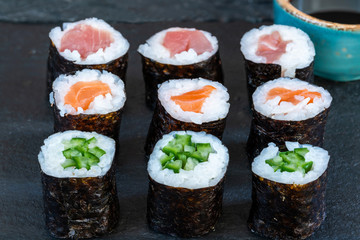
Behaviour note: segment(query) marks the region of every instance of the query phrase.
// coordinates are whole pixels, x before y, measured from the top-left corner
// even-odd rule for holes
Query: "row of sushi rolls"
[[[121,33],[102,20],[93,17],[54,28],[49,33],[50,41],[47,78],[48,93],[54,116],[54,134],[45,139],[37,159],[41,168],[46,226],[52,236],[60,238],[92,238],[112,232],[119,221],[119,203],[115,178],[114,158],[118,139],[122,112],[126,101],[125,84],[129,44]],[[145,84],[145,104],[154,111],[144,148],[146,157],[149,182],[147,202],[147,223],[154,232],[181,237],[197,237],[214,231],[221,214],[224,182],[229,160],[228,149],[221,142],[230,106],[227,88],[223,84],[223,75],[217,38],[208,32],[191,28],[172,27],[157,33],[137,48],[142,60],[142,67]],[[264,237],[274,239],[304,239],[312,235],[325,219],[325,193],[329,153],[322,148],[326,120],[332,99],[328,91],[311,83],[313,79],[314,46],[308,35],[299,29],[282,25],[271,25],[253,29],[244,34],[240,42],[240,49],[244,57],[249,101],[253,118],[246,148],[252,172],[252,204],[247,224],[250,231]]]

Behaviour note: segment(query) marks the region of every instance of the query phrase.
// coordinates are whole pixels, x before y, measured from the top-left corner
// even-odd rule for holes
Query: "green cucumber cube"
[[[66,159],[61,165],[64,169],[70,167],[76,167],[76,164],[74,160],[70,159]]]
[[[167,168],[174,171],[174,173],[179,173],[180,170],[182,166],[182,161],[180,160],[174,160],[176,161],[171,161],[167,162],[167,165],[166,163],[165,168]]]
[[[193,136],[186,134],[183,135],[175,134],[175,137],[174,137],[176,141],[177,144],[180,144],[184,146],[186,145],[190,146],[191,142],[191,137]]]
[[[310,151],[306,148],[296,148],[295,147],[294,152],[304,157],[306,153],[307,153]]]
[[[186,162],[185,167],[184,165],[184,170],[188,170],[186,171],[192,170],[196,167],[195,166],[199,164],[199,161],[193,158],[189,157]]]
[[[102,149],[96,146],[97,147],[95,147],[88,149],[88,152],[94,155],[99,158],[105,154],[107,154],[105,153],[107,152]]]

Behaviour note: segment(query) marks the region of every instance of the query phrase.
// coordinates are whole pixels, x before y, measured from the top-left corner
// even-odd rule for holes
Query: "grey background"
[[[272,17],[272,0],[130,0],[71,0],[0,0],[0,21],[15,22],[48,23],[79,20],[88,17],[96,16],[110,22],[116,22],[139,23],[161,21],[216,21],[225,22],[241,20],[245,20],[253,22],[269,21]]]
[[[124,20],[121,14],[114,14],[121,7],[113,8],[110,1],[104,1],[108,6],[103,6],[97,1],[85,1],[94,4],[92,11],[65,13],[61,3],[67,2],[73,6],[80,4],[84,9],[88,7],[75,1],[52,2],[53,12],[39,6],[48,1],[33,1],[33,5],[25,1],[3,1],[0,16],[5,21],[23,22],[23,23],[0,22],[0,193],[0,239],[52,239],[46,231],[44,221],[40,171],[37,161],[37,156],[44,139],[53,132],[53,118],[46,94],[46,61],[49,43],[48,32],[59,21],[81,18],[87,16],[103,17],[112,22],[114,27],[121,32],[130,42],[128,75],[127,80],[127,100],[120,132],[120,148],[116,159],[118,192],[121,210],[120,223],[115,232],[100,239],[175,239],[170,237],[152,232],[147,226],[145,218],[146,210],[147,178],[143,147],[152,113],[144,104],[144,85],[142,77],[140,58],[136,51],[138,45],[142,43],[154,33],[168,27],[179,26],[196,27],[210,32],[218,37],[225,76],[225,84],[229,89],[231,106],[223,141],[229,149],[230,162],[225,185],[223,214],[218,223],[216,231],[199,239],[261,239],[247,230],[246,222],[251,204],[251,175],[250,168],[244,149],[250,126],[251,116],[248,106],[245,76],[242,57],[239,50],[239,40],[245,32],[260,25],[241,20],[247,18],[236,11],[246,15],[246,7],[251,6],[251,11],[260,14],[265,3],[259,0],[257,4],[248,1],[215,1],[214,5],[201,1],[203,8],[195,11],[204,12],[209,11],[209,16],[193,18],[186,12],[188,5],[196,1],[170,2],[157,0],[152,2],[163,4],[162,12],[178,7],[181,9],[169,15],[160,15],[156,17],[142,13],[141,9],[149,9],[139,5],[142,1],[125,2],[123,6],[134,6],[129,20]],[[360,239],[359,207],[360,203],[360,161],[358,151],[360,147],[360,107],[360,82],[339,83],[317,78],[315,83],[328,89],[334,98],[327,124],[324,148],[328,150],[331,156],[326,200],[327,206],[327,219],[311,239]],[[271,16],[271,7],[267,8],[265,16]],[[216,5],[226,6],[221,8]]]

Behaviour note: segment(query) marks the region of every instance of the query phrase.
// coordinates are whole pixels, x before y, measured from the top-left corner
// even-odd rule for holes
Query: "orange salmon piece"
[[[256,55],[265,57],[266,59],[266,63],[272,63],[280,58],[286,51],[286,47],[288,43],[292,42],[291,40],[287,41],[283,41],[279,32],[275,31],[270,34],[267,34],[260,36],[258,44],[258,48],[256,52]]]
[[[97,96],[101,95],[105,96],[107,93],[111,93],[111,90],[108,84],[102,82],[98,80],[97,81],[93,81],[89,82],[80,81],[71,86],[69,91],[68,92],[65,96],[64,100],[65,104],[69,104],[70,105],[76,109],[80,107],[84,110],[88,109],[90,104]]]
[[[92,26],[84,24],[80,24],[65,33],[61,40],[61,44],[60,53],[68,49],[71,51],[77,50],[79,52],[82,59],[86,59],[89,54],[95,53],[101,48],[105,49],[105,48],[110,46],[110,44],[114,42],[110,32],[99,29],[93,28]]]
[[[306,89],[296,90],[292,90],[280,87],[277,87],[272,89],[268,92],[266,100],[274,99],[275,97],[280,96],[281,98],[279,104],[284,101],[289,102],[290,102],[295,105],[296,105],[301,101],[295,98],[295,96],[301,96],[305,98],[310,98],[310,100],[307,104],[312,103],[315,97],[321,98],[321,94],[318,92],[311,92]]]
[[[196,113],[201,113],[201,109],[203,105],[204,102],[216,88],[210,85],[207,85],[203,87],[203,88],[185,93],[180,95],[170,97],[172,98],[170,99],[176,103],[176,104],[180,106],[183,111],[195,112]]]

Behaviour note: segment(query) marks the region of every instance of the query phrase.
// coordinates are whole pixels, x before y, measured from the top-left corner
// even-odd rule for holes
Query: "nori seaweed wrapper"
[[[248,95],[249,99],[250,107],[252,104],[252,95],[258,86],[262,85],[266,82],[272,80],[282,77],[281,66],[277,64],[256,63],[246,59],[244,59],[245,63],[245,68],[247,80]],[[295,78],[311,83],[313,82],[314,78],[313,72],[313,68],[314,62],[312,61],[310,65],[304,68],[300,69],[296,69],[295,74]]]
[[[59,75],[64,74],[73,74],[77,71],[87,69],[105,70],[112,73],[116,75],[125,82],[126,73],[128,61],[128,53],[127,53],[120,57],[114,60],[104,64],[97,64],[85,65],[77,64],[72,61],[70,61],[61,56],[53,42],[50,40],[49,54],[47,64],[47,85],[48,93],[52,92],[52,85],[54,81]]]
[[[154,109],[156,104],[157,96],[158,85],[166,81],[171,79],[192,78],[199,78],[199,77],[223,83],[223,74],[219,50],[217,52],[206,60],[197,63],[186,65],[180,65],[164,64],[156,61],[152,59],[146,57],[140,54],[142,59],[142,66],[143,76],[145,83],[145,97],[146,103],[149,108]]]
[[[194,237],[206,234],[215,230],[215,225],[221,214],[223,193],[224,177],[215,186],[198,189],[189,189],[185,188],[168,186],[158,183],[150,177],[147,204],[147,218],[149,226],[155,231],[175,236],[184,237]]]
[[[198,124],[190,122],[184,122],[176,119],[171,116],[164,108],[158,99],[156,106],[151,123],[149,129],[145,145],[145,150],[146,156],[150,155],[156,143],[161,139],[163,135],[167,134],[173,131],[184,131],[191,130],[189,131],[199,132],[203,131],[207,133],[211,134],[217,137],[221,140],[225,128],[226,122],[226,118],[221,119],[216,121],[209,122],[205,122],[201,124]]]
[[[261,177],[253,173],[252,180],[252,204],[248,221],[248,226],[251,231],[268,238],[275,239],[304,239],[312,235],[315,230],[319,228],[321,224],[324,220],[326,215],[325,210],[325,202],[326,182],[327,170],[316,180],[306,184],[284,184],[275,182]]]
[[[280,151],[286,151],[285,142],[286,141],[298,142],[302,144],[309,144],[321,147],[323,144],[326,121],[330,108],[329,107],[315,116],[315,117],[300,121],[276,120],[265,116],[253,109],[253,117],[249,137],[247,143],[247,152],[251,163],[253,158],[259,155],[264,148],[268,146],[268,143],[272,142],[279,146]]]
[[[45,213],[46,226],[52,236],[60,238],[70,238],[74,239],[85,238],[89,238],[102,235],[111,232],[116,226],[119,220],[119,203],[117,193],[115,178],[115,170],[113,165],[104,176],[100,177],[70,178],[61,178],[53,177],[41,172]]]
[[[55,103],[53,106],[54,118],[54,132],[62,132],[68,130],[75,130],[91,132],[94,131],[98,133],[112,138],[116,140],[118,139],[121,121],[122,111],[123,107],[117,111],[112,112],[105,114],[78,114],[74,115],[70,114],[66,114],[62,117],[60,114],[60,111]]]

